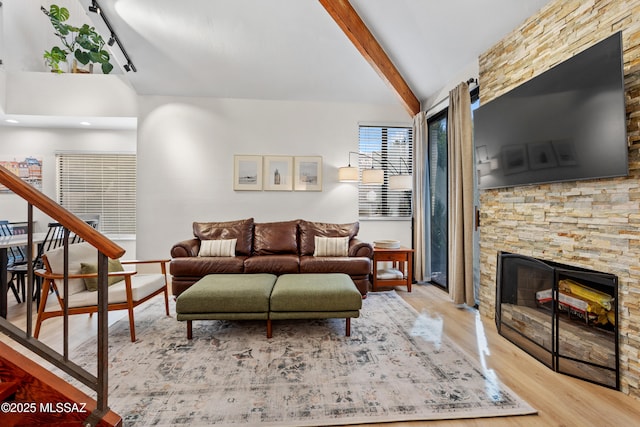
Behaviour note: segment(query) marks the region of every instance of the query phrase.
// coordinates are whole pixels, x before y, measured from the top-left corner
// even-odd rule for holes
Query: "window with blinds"
[[[359,126],[359,165],[360,173],[366,169],[382,169],[384,173],[384,184],[363,184],[361,179],[359,183],[359,215],[361,219],[374,218],[410,218],[412,214],[412,192],[405,190],[394,190],[389,188],[389,177],[393,175],[403,175],[412,174],[413,142],[412,127],[376,126],[363,126]]]
[[[69,154],[60,152],[56,155],[57,169],[57,193],[58,203],[78,216],[87,215],[100,215],[99,230],[105,235],[123,235],[136,233],[136,154],[88,153]]]

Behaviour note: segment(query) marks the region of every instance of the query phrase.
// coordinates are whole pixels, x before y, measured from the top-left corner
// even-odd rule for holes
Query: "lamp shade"
[[[373,184],[380,185],[384,183],[384,171],[381,169],[364,169],[362,172],[362,184]]]
[[[338,177],[340,182],[358,182],[358,167],[346,166],[348,167],[340,167],[338,170]]]
[[[412,175],[401,174],[399,175],[393,175],[389,177],[389,189],[391,190],[408,191],[412,190]]]

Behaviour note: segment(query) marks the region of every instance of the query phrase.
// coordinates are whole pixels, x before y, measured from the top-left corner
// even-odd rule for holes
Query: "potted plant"
[[[43,56],[45,60],[45,64],[50,67],[52,72],[61,73],[64,71],[60,68],[60,64],[66,62],[67,55],[65,51],[61,49],[57,46],[55,46],[49,51],[45,51]]]
[[[59,65],[67,60],[68,55],[73,55],[74,64],[79,63],[85,65],[100,64],[103,73],[108,75],[114,67],[110,62],[110,54],[104,49],[105,43],[104,39],[98,34],[94,27],[85,24],[81,27],[76,27],[66,23],[70,16],[69,9],[52,4],[48,10],[43,7],[40,8],[49,19],[55,31],[54,34],[61,40],[63,47],[55,46],[50,50],[45,52],[43,56],[47,65],[51,67],[52,71],[60,73],[63,72]],[[74,65],[73,70],[77,69]]]

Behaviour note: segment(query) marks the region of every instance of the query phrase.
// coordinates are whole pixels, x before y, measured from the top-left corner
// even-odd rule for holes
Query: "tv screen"
[[[474,139],[478,185],[480,189],[486,189],[562,181],[570,181],[628,175],[628,157],[621,33],[617,33],[480,107],[474,113]]]

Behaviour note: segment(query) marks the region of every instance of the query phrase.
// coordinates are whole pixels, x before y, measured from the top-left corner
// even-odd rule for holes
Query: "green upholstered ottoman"
[[[262,319],[269,320],[270,298],[277,276],[270,274],[213,274],[205,276],[179,295],[176,302],[177,321],[187,321],[187,338],[192,339],[192,320],[249,320]]]
[[[290,274],[279,276],[271,295],[271,304],[267,328],[269,337],[271,334],[271,319],[303,319],[346,318],[346,336],[350,336],[350,319],[359,317],[359,311],[362,305],[362,296],[349,275],[338,273],[328,274]]]

